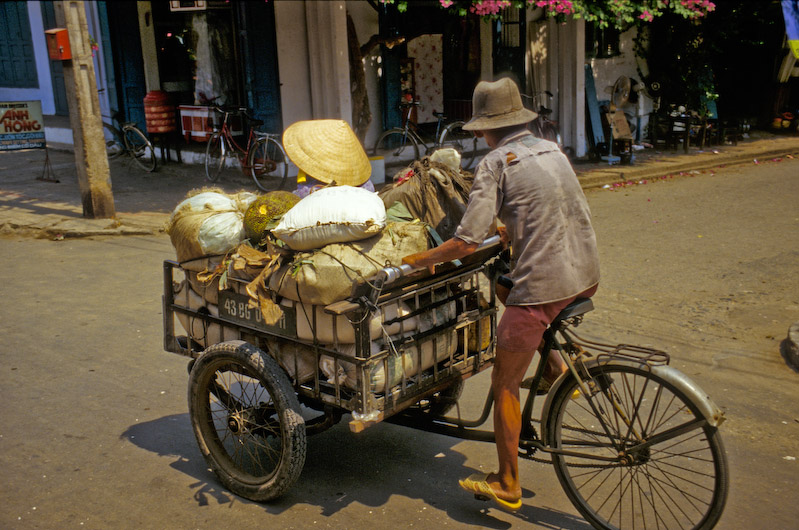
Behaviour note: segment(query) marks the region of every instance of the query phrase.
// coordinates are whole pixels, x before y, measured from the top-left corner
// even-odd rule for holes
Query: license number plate
[[[248,296],[229,291],[219,291],[218,300],[219,316],[244,325],[284,336],[296,338],[296,316],[294,308],[281,306],[284,315],[274,324],[266,324],[259,307],[250,307]]]

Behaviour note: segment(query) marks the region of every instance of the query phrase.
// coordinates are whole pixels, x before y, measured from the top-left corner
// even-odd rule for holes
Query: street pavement
[[[27,237],[59,239],[95,236],[117,236],[155,234],[162,232],[171,212],[189,191],[209,185],[205,178],[203,165],[197,164],[183,164],[168,160],[164,163],[159,159],[158,170],[147,174],[130,159],[125,157],[109,161],[116,214],[114,219],[88,219],[83,217],[81,195],[76,176],[75,155],[70,146],[58,144],[43,150],[0,151],[0,237]],[[752,131],[749,137],[734,145],[715,145],[700,149],[691,146],[688,151],[648,148],[635,152],[633,163],[610,165],[606,162],[575,162],[574,167],[583,188],[615,188],[638,185],[661,179],[678,178],[732,165],[755,164],[775,159],[799,156],[799,136],[780,136],[761,131]],[[229,193],[243,190],[257,191],[251,179],[238,169],[227,169],[215,186]],[[782,352],[787,363],[799,372],[799,323],[795,323],[784,342]],[[188,147],[201,152],[200,144]],[[185,157],[200,161],[201,156]]]

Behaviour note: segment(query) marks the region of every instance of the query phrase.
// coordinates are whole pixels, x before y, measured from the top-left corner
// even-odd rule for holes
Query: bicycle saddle
[[[561,321],[578,316],[582,315],[593,310],[594,308],[592,300],[589,298],[578,298],[561,311],[549,327],[555,328],[560,325]]]

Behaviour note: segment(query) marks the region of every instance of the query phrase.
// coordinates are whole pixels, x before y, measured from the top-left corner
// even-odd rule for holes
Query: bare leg
[[[521,417],[519,391],[522,379],[533,357],[534,352],[523,353],[497,349],[492,376],[492,388],[494,400],[494,428],[499,464],[499,471],[489,475],[488,482],[500,498],[510,501],[515,501],[522,497],[518,471],[518,448],[521,429]]]

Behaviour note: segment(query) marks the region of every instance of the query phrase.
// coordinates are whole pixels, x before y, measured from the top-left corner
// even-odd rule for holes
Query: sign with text
[[[0,102],[0,151],[7,150],[38,148],[46,148],[45,132],[40,101],[21,101],[19,102]]]

